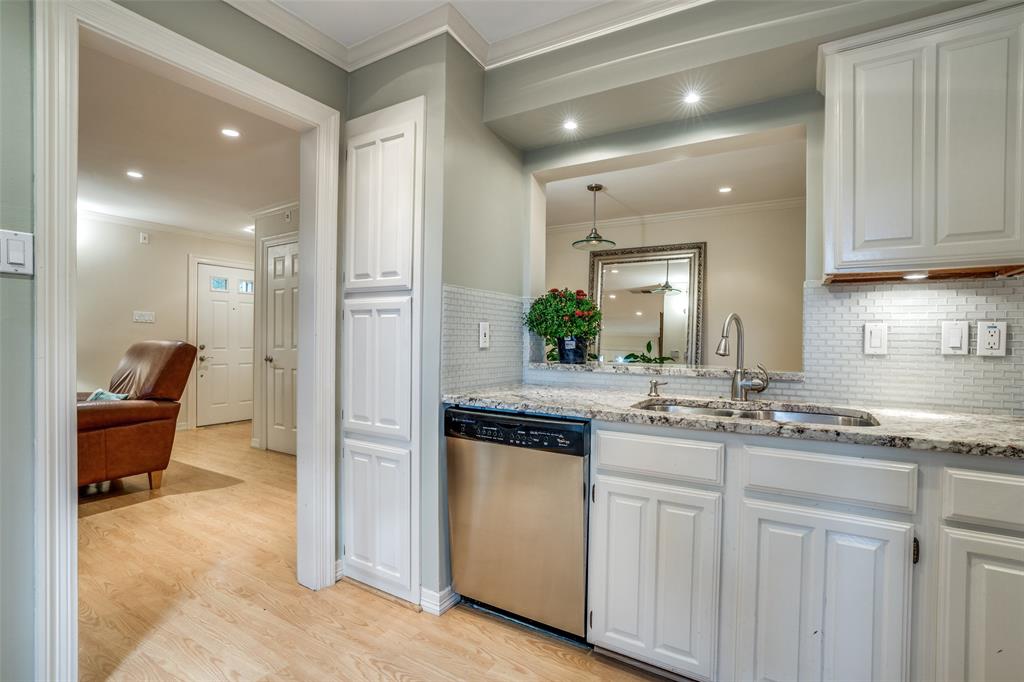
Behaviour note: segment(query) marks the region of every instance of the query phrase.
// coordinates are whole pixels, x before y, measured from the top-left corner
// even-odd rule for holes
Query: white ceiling
[[[788,132],[772,143],[746,147],[734,140],[716,145],[703,145],[686,156],[665,162],[555,181],[546,184],[548,227],[592,221],[592,193],[586,189],[588,184],[599,183],[606,187],[597,198],[598,227],[605,220],[743,204],[805,196],[805,139],[792,139]],[[727,195],[717,191],[725,185],[733,188]]]
[[[79,207],[88,211],[245,239],[244,226],[252,224],[252,215],[260,209],[298,200],[299,135],[294,131],[172,81],[97,49],[103,45],[95,41],[81,47],[79,134]],[[219,133],[225,127],[240,130],[241,137],[230,140]],[[145,177],[135,181],[124,174],[128,168],[141,170]]]
[[[330,2],[319,0],[274,0],[277,4],[336,41],[347,47],[352,47],[428,13],[448,3],[443,0],[337,0]],[[610,1],[606,0],[456,0],[450,3],[488,43],[494,43],[526,32]]]

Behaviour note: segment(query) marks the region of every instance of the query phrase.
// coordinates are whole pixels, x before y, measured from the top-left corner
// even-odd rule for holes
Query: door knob
[[[274,358],[272,357],[274,356],[269,355],[265,356],[264,360],[269,363],[273,362]]]
[[[205,344],[201,344],[198,346],[199,350],[205,350]]]
[[[208,359],[213,359],[208,357],[204,355],[200,355],[198,359],[199,359],[200,362],[204,362],[205,361]]]

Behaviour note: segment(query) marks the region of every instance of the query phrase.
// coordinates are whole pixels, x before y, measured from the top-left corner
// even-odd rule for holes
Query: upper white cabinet
[[[825,157],[825,269],[827,273],[901,270],[1024,263],[1024,234],[1022,178],[1024,71],[1021,37],[1024,26],[1024,9],[977,15],[980,10],[970,9],[936,17],[929,28],[923,21],[823,46],[826,102]]]
[[[416,210],[416,177],[417,131],[415,122],[409,121],[388,127],[376,129],[347,140],[347,178],[345,232],[345,287],[350,290],[385,290],[408,289],[412,288],[414,243],[420,212]]]

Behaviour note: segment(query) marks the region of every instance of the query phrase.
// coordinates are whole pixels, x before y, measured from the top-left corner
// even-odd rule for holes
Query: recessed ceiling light
[[[928,273],[911,273],[903,276],[904,280],[922,280],[928,277]]]
[[[728,186],[723,186],[718,189],[719,193],[729,193],[732,191],[732,187]]]
[[[696,91],[690,90],[684,95],[683,100],[686,104],[694,105],[700,102],[702,98],[700,94]]]
[[[240,137],[240,133],[237,129],[225,128],[221,130],[223,136],[231,138],[236,138]]]
[[[569,118],[564,121],[562,125],[565,130],[569,131],[573,131],[578,129],[578,124],[576,120]]]
[[[250,233],[254,233],[255,231],[255,226],[253,225],[249,225],[244,227],[243,226],[243,231]]]
[[[612,299],[616,299],[616,295],[614,294],[609,294],[609,298]]]
[[[635,315],[636,314],[638,316],[642,316],[643,314],[643,312],[641,311],[636,311]]]
[[[617,269],[612,269],[609,271],[613,274],[618,274],[619,272],[619,270]]]
[[[141,179],[145,176],[139,171],[130,169],[126,171],[126,175],[131,178],[136,179]]]

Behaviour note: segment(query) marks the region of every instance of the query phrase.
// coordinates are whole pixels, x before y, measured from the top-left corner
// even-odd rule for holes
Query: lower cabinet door
[[[411,527],[410,450],[347,439],[344,443],[343,464],[343,565],[345,575],[402,598],[409,599],[412,591],[410,531]]]
[[[938,678],[948,682],[985,682],[1022,680],[1024,674],[1024,540],[969,530],[942,528],[940,551],[941,572],[939,602]]]
[[[740,544],[737,668],[741,680],[844,680],[896,682],[907,678],[913,528],[911,524],[759,501],[744,500],[741,521]]]
[[[589,601],[590,609],[588,640],[599,646],[690,677],[709,680],[715,678],[718,611],[721,494],[598,475],[591,512]]]

